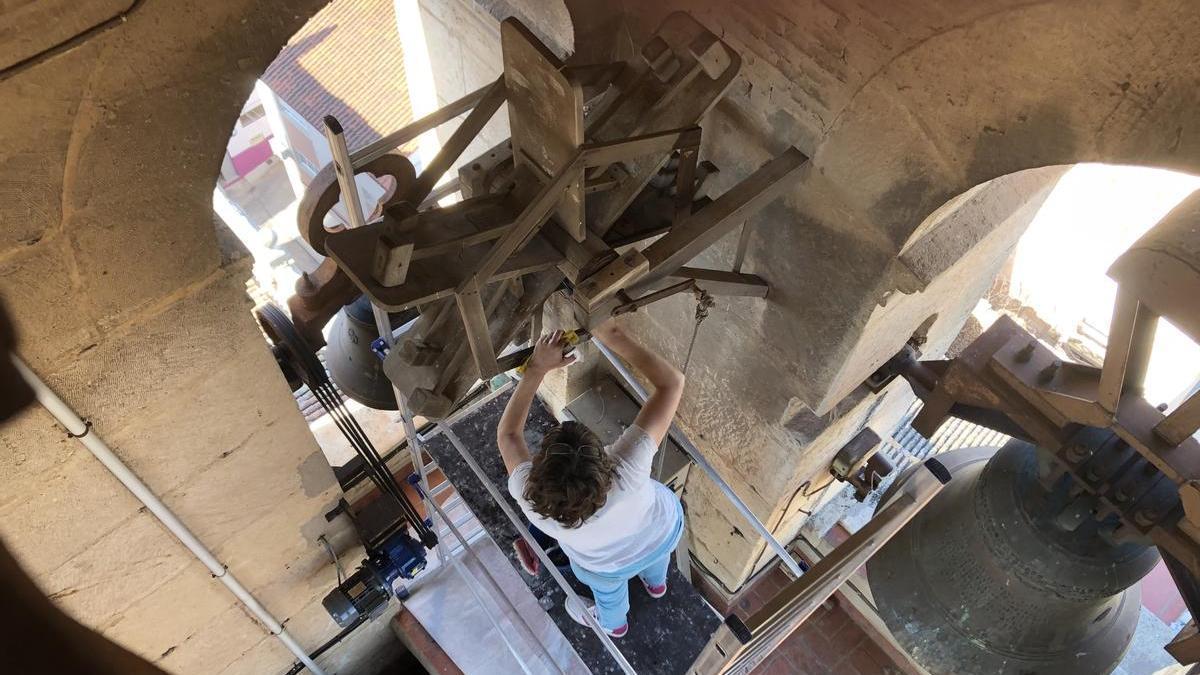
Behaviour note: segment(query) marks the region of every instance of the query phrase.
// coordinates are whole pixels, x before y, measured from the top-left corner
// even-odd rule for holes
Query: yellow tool
[[[564,353],[566,353],[591,337],[590,333],[582,329],[577,330],[569,330],[563,331],[563,338],[567,341],[568,348]],[[532,355],[533,351],[533,346],[516,353],[514,356],[523,356],[521,363],[515,370],[517,374],[523,375],[526,370],[529,359]]]

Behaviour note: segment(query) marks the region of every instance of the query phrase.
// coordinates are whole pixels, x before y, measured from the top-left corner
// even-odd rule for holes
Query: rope
[[[682,370],[685,377],[686,377],[697,338],[699,329],[704,320],[708,317],[709,310],[714,306],[715,302],[710,294],[706,291],[697,287],[695,290],[697,301],[693,331]]]

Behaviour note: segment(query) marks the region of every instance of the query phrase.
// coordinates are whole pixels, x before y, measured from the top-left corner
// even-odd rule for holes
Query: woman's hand
[[[564,351],[569,346],[563,336],[563,331],[559,330],[543,336],[538,339],[533,352],[526,365],[526,373],[534,373],[542,376],[552,370],[572,364],[576,359],[574,355],[568,357],[564,355]]]

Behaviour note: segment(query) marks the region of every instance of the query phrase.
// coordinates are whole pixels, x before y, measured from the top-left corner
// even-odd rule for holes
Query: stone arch
[[[878,364],[851,357],[865,343],[894,342],[894,338],[869,331],[868,320],[880,299],[927,285],[909,269],[901,253],[918,243],[921,224],[951,199],[989,181],[1026,170],[1091,162],[1153,166],[1200,173],[1200,97],[1194,85],[1200,78],[1200,46],[1191,37],[1200,25],[1200,11],[1180,12],[1153,2],[1137,5],[1113,1],[1079,6],[1055,2],[1017,3],[952,24],[903,49],[865,80],[810,148],[811,168],[785,206],[773,215],[804,230],[789,253],[807,258],[846,259],[828,247],[853,245],[858,249],[848,265],[819,265],[783,281],[796,293],[831,287],[838,291],[817,292],[810,307],[815,311],[797,335],[815,345],[818,362],[797,364],[810,377],[803,399],[818,410],[826,410]],[[794,323],[795,317],[777,316],[772,321],[780,326]],[[948,251],[943,262],[947,267],[960,252]]]

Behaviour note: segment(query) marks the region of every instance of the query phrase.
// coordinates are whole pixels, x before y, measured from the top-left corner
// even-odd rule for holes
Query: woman
[[[628,633],[628,582],[636,575],[652,598],[665,596],[668,566],[683,529],[683,508],[674,493],[650,476],[654,456],[667,433],[680,400],[685,377],[667,361],[638,344],[610,321],[592,334],[646,376],[654,390],[633,423],[612,445],[606,448],[590,429],[576,422],[565,422],[544,436],[540,452],[532,455],[524,440],[524,428],[536,390],[548,372],[574,363],[574,357],[564,357],[565,342],[560,331],[541,337],[499,423],[496,438],[509,475],[509,491],[534,526],[557,540],[567,555],[577,578],[592,588],[595,604],[584,607],[568,602],[567,612],[578,622],[587,626],[584,613],[590,611],[609,635],[620,638]]]

